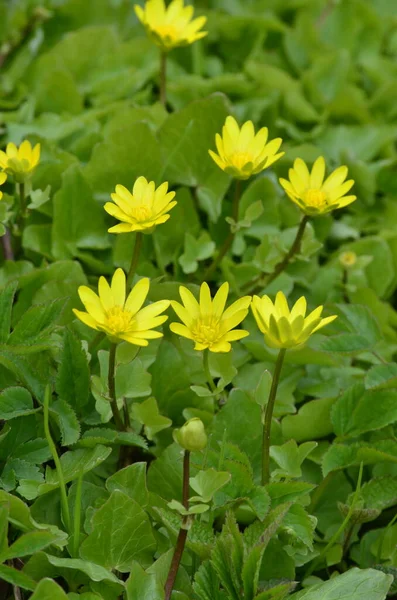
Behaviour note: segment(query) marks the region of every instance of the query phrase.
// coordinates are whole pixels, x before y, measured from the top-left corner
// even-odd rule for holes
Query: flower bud
[[[190,452],[199,451],[203,450],[207,444],[207,437],[203,422],[198,418],[190,418],[181,428],[174,431],[174,440],[184,449]]]
[[[346,269],[348,269],[352,267],[356,264],[357,260],[357,256],[355,252],[351,251],[347,251],[340,254],[339,258],[340,264]]]

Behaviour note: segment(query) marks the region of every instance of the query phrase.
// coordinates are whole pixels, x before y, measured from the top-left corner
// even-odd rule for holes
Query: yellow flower
[[[134,7],[138,18],[144,26],[149,36],[163,51],[167,52],[178,46],[183,46],[191,44],[207,35],[207,32],[200,31],[208,19],[204,16],[192,19],[194,11],[193,6],[184,6],[184,0],[172,0],[167,9],[164,0],[148,0],[144,8],[141,8],[138,4]]]
[[[299,158],[295,160],[293,168],[289,170],[289,181],[282,178],[279,181],[291,200],[297,204],[305,214],[313,216],[330,212],[335,209],[344,207],[350,204],[356,200],[356,196],[352,195],[346,195],[354,184],[354,180],[345,181],[348,174],[348,169],[345,165],[338,168],[324,181],[326,165],[323,157],[319,157],[315,162],[310,173],[305,162]]]
[[[340,264],[346,269],[350,268],[356,265],[357,260],[357,256],[355,252],[351,251],[346,251],[342,253],[341,253],[339,257]]]
[[[274,304],[268,296],[266,295],[261,298],[254,296],[252,302],[251,308],[260,331],[264,334],[265,340],[268,345],[273,348],[290,348],[298,346],[306,342],[310,335],[334,320],[338,316],[332,316],[325,318],[320,318],[324,307],[320,306],[307,316],[306,315],[307,305],[306,300],[303,296],[296,302],[291,311],[290,310],[285,296],[282,292],[278,292]]]
[[[80,286],[78,292],[81,300],[85,307],[87,312],[73,309],[74,314],[84,323],[94,329],[105,332],[112,342],[123,340],[139,346],[147,346],[150,339],[160,338],[163,334],[152,329],[163,324],[168,317],[161,314],[171,305],[168,300],[159,301],[142,308],[148,294],[150,285],[148,277],[141,279],[133,288],[126,299],[126,276],[121,268],[115,270],[110,287],[104,277],[100,277],[98,287],[99,296],[86,286]]]
[[[179,289],[183,305],[171,300],[172,307],[183,323],[170,323],[170,330],[183,337],[193,340],[195,344],[195,350],[203,350],[208,349],[213,352],[227,352],[231,350],[230,342],[239,340],[250,334],[244,330],[234,330],[234,328],[243,321],[247,314],[251,300],[251,296],[246,296],[233,303],[230,307],[225,310],[229,289],[228,283],[222,284],[212,301],[208,283],[201,284],[199,303],[187,288],[182,286]]]
[[[124,233],[138,231],[150,233],[155,226],[166,222],[171,217],[167,213],[178,203],[172,199],[175,197],[175,192],[168,192],[168,182],[161,184],[156,190],[154,181],[148,182],[145,177],[139,177],[135,182],[132,193],[128,189],[121,185],[117,185],[115,192],[111,196],[114,203],[108,201],[104,206],[105,210],[121,222],[117,225],[111,227],[108,231],[112,233]]]
[[[12,174],[17,182],[22,183],[26,181],[32,174],[40,159],[40,144],[36,144],[34,148],[32,148],[30,141],[24,140],[18,149],[15,144],[9,143],[6,148],[6,152],[0,150],[0,168],[7,172],[8,174]]]
[[[7,176],[4,172],[0,172],[0,185],[1,185],[6,182]],[[0,192],[0,200],[1,200],[3,196],[3,192],[1,190]]]
[[[222,135],[216,134],[215,140],[218,154],[209,149],[209,154],[215,162],[222,170],[236,178],[244,180],[262,171],[270,166],[282,156],[285,152],[277,153],[282,143],[282,138],[276,138],[268,142],[268,129],[265,127],[260,129],[256,135],[252,121],[248,121],[240,128],[237,122],[232,116],[228,116],[222,131]]]

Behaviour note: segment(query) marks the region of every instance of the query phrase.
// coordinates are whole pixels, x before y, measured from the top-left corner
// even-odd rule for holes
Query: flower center
[[[220,336],[220,328],[219,321],[216,317],[210,316],[204,316],[206,317],[201,317],[196,321],[191,330],[193,336],[195,341],[199,343],[206,344],[210,345],[218,340]]]
[[[309,189],[303,194],[303,199],[306,205],[306,206],[314,208],[321,210],[327,207],[327,199],[326,195],[323,191],[316,189]]]
[[[164,24],[166,25],[158,25],[156,28],[156,33],[162,38],[167,38],[171,40],[175,40],[178,36],[177,31],[174,25],[168,24]]]
[[[147,221],[151,218],[152,214],[152,212],[151,208],[145,205],[137,205],[139,206],[132,207],[131,210],[131,215],[135,220],[139,222],[143,222]]]
[[[253,158],[251,154],[247,152],[235,152],[231,157],[231,161],[234,166],[239,169],[241,169],[248,163],[253,162]]]
[[[107,327],[115,333],[119,333],[126,332],[131,324],[132,318],[133,316],[131,312],[125,310],[120,306],[115,306],[107,311]]]

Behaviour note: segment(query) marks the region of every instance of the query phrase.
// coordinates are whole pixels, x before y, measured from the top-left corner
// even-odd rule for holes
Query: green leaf
[[[334,405],[332,411],[332,420],[334,427],[335,433],[340,436],[348,436],[355,437],[360,434],[369,431],[377,430],[397,421],[397,390],[393,390],[367,391],[362,384],[356,384],[345,392],[337,401]]]
[[[98,445],[91,449],[80,449],[66,452],[61,457],[61,463],[63,471],[65,483],[75,480],[79,476],[92,470],[99,466],[111,454],[111,449],[102,445]],[[47,467],[46,472],[46,482],[38,486],[38,495],[43,495],[59,487],[59,480],[57,472]]]
[[[191,488],[200,496],[196,497],[194,496],[189,499],[194,502],[200,502],[209,503],[212,499],[215,493],[229,482],[231,478],[230,473],[218,471],[212,468],[206,470],[202,470],[194,477],[189,480]]]
[[[91,581],[98,582],[108,582],[123,586],[122,582],[110,571],[99,565],[85,560],[69,558],[63,558],[42,553],[41,556],[45,557],[48,570],[48,563],[58,569],[64,569],[67,571],[78,571],[85,574]]]
[[[111,493],[109,500],[96,512],[92,520],[92,532],[83,542],[80,549],[80,554],[82,558],[110,569],[116,569],[124,573],[130,570],[132,560],[138,560],[147,564],[152,558],[156,545],[149,520],[146,514],[136,502],[121,492],[117,490]],[[103,539],[107,540],[106,545],[102,544]]]
[[[22,572],[12,567],[5,565],[0,565],[0,576],[1,580],[5,581],[13,585],[30,591],[34,591],[36,587],[36,582],[28,576]],[[35,600],[39,600],[38,599],[37,595]]]
[[[383,477],[377,477],[365,483],[361,489],[361,496],[364,501],[366,508],[383,510],[397,504],[397,478],[390,476],[385,476]]]
[[[336,306],[339,310],[341,319],[340,324],[351,333],[343,333],[339,335],[328,338],[319,343],[319,348],[324,351],[333,352],[352,353],[371,349],[378,343],[381,338],[379,326],[375,318],[367,307],[358,305],[340,305]]]
[[[34,593],[30,598],[30,600],[67,600],[67,595],[63,590],[54,580],[46,578],[40,581],[37,586]]]
[[[11,325],[11,316],[14,297],[18,284],[16,281],[13,281],[8,284],[5,287],[0,293],[0,313],[2,316],[0,323],[0,343],[5,343],[9,337]]]
[[[139,358],[134,358],[132,361],[126,364],[118,364],[116,372],[116,395],[118,399],[123,397],[130,398],[141,398],[151,394],[151,376],[148,372]]]
[[[283,436],[288,439],[292,438],[299,442],[323,438],[328,436],[333,432],[333,428],[331,420],[331,411],[332,407],[335,402],[335,398],[322,398],[307,402],[302,406],[296,415],[286,415],[282,421],[282,428]]]
[[[90,381],[90,374],[88,364],[87,355],[82,347],[81,342],[73,332],[69,329],[65,328],[64,332],[62,353],[56,381],[56,391],[61,400],[65,401],[80,414],[82,410],[86,405],[89,399]]]
[[[29,391],[21,387],[16,386],[7,388],[0,393],[0,419],[8,420],[37,412],[38,409],[34,408],[32,396]]]
[[[146,122],[134,122],[132,123],[124,123],[122,129],[111,131],[106,135],[104,141],[96,145],[84,172],[85,175],[95,191],[105,194],[107,199],[110,192],[114,191],[116,184],[122,184],[131,190],[137,177],[144,176],[149,180],[154,180],[159,184],[168,178],[161,177],[162,162],[159,142]]]
[[[163,600],[164,596],[164,591],[154,574],[150,574],[144,571],[138,563],[134,562],[131,569],[130,576],[126,582],[126,586],[127,600]]]
[[[45,305],[40,305],[32,306],[22,317],[18,322],[10,336],[8,343],[14,346],[19,345],[30,345],[40,341],[44,335],[49,333],[54,328],[61,316],[65,306],[65,299],[60,298]]]
[[[298,600],[338,600],[344,597],[350,600],[361,600],[364,596],[366,600],[384,600],[394,578],[373,569],[358,570],[358,568],[354,568],[341,575],[333,578],[327,582],[312,586],[308,589],[291,596],[291,599]]]
[[[26,556],[31,555],[55,543],[59,542],[59,537],[55,534],[49,531],[33,531],[25,534],[18,538],[7,550],[6,555],[2,556],[3,561]]]
[[[215,94],[209,97],[189,104],[181,110],[170,115],[159,131],[159,136],[163,155],[165,159],[163,174],[164,179],[192,187],[198,186],[198,195],[201,204],[213,220],[218,220],[221,210],[221,201],[229,183],[229,177],[220,171],[208,154],[208,149],[215,147],[215,134],[220,131],[228,114],[225,99],[221,94]]]
[[[188,232],[185,233],[184,248],[184,253],[179,257],[178,261],[182,268],[184,273],[187,274],[194,273],[198,268],[199,262],[207,259],[211,257],[215,250],[215,243],[212,241],[208,232],[202,232],[200,236],[196,239],[193,235]]]
[[[345,468],[349,466],[358,466],[362,463],[365,464],[375,464],[383,462],[397,463],[397,443],[392,440],[380,440],[371,444],[363,442],[354,443],[347,445],[334,443],[324,455],[322,463],[323,472],[325,477],[331,471]]]
[[[66,259],[78,256],[80,250],[89,248],[102,249],[108,247],[104,213],[103,209],[94,201],[91,190],[80,169],[77,165],[73,165],[63,172],[61,189],[56,193],[53,200],[54,210],[52,241],[52,253],[57,260]]]
[[[76,443],[80,436],[80,424],[74,411],[66,401],[62,400],[57,400],[51,404],[50,411],[51,416],[55,419],[60,429],[62,440],[62,445],[65,446],[71,445]]]
[[[366,389],[374,389],[397,388],[397,363],[391,363],[386,365],[382,364],[371,367],[367,373],[365,379],[365,385]]]
[[[146,463],[136,463],[118,471],[106,480],[106,487],[110,493],[116,490],[122,492],[137,502],[143,509],[148,504],[149,496],[146,484]]]
[[[6,554],[8,549],[8,529],[9,509],[7,505],[0,505],[0,555],[2,556]]]
[[[173,422],[168,418],[162,416],[159,412],[157,403],[155,398],[152,397],[139,404],[135,403],[132,407],[132,413],[135,419],[139,421],[144,426],[145,434],[150,441],[159,432],[171,426]]]
[[[317,446],[317,442],[306,442],[298,446],[295,440],[291,440],[280,446],[270,446],[270,457],[281,467],[272,472],[273,477],[289,477],[298,478],[302,476],[301,466],[303,462],[307,457]]]

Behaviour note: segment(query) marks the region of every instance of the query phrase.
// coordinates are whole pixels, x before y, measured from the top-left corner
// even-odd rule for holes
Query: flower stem
[[[19,183],[19,193],[20,209],[21,217],[24,218],[27,216],[26,213],[27,208],[26,207],[25,183]]]
[[[212,392],[216,392],[216,386],[211,375],[209,365],[209,351],[210,350],[206,349],[203,352],[203,366],[205,375],[208,383]]]
[[[73,526],[74,524],[73,533],[73,556],[78,559],[78,553],[80,542],[81,513],[82,486],[84,474],[80,473],[77,481],[77,485],[75,501],[74,515]]]
[[[143,235],[140,231],[136,232],[135,243],[132,257],[127,277],[127,290],[131,287],[132,280],[136,271],[138,265],[141,248],[142,247]]]
[[[108,383],[109,394],[112,412],[114,420],[116,427],[119,431],[125,431],[124,423],[123,423],[117,404],[115,388],[115,368],[116,356],[117,344],[112,343],[110,347],[109,358]]]
[[[11,261],[15,260],[12,244],[11,234],[9,229],[7,229],[5,233],[1,238],[1,242],[3,253],[4,260],[8,260]]]
[[[270,477],[270,441],[272,418],[281,371],[286,351],[283,347],[279,352],[276,362],[270,391],[265,413],[265,417],[263,427],[262,452],[262,485],[268,484]]]
[[[165,586],[165,600],[170,600],[176,578],[183,553],[187,537],[188,529],[187,530],[188,517],[184,515],[177,540],[176,545]],[[189,485],[190,463],[190,452],[185,449],[183,464],[183,490],[182,503],[185,509],[189,510]]]
[[[167,53],[161,50],[160,59],[160,101],[164,107],[166,107],[167,97],[166,89],[167,77]]]
[[[250,290],[253,293],[259,292],[263,284],[269,285],[271,283],[287,268],[293,258],[300,250],[304,232],[309,219],[308,215],[304,215],[299,225],[295,239],[289,250],[284,257],[275,267],[272,273],[266,275],[262,285],[257,285],[264,279],[262,274],[257,277],[252,281],[247,284],[246,288],[250,288],[251,284],[255,286]]]
[[[49,424],[49,417],[50,387],[48,384],[45,391],[44,404],[43,408],[44,410],[44,428],[45,436],[51,452],[53,460],[55,464],[59,482],[61,501],[62,515],[64,523],[68,533],[70,533],[71,527],[70,514],[66,487],[62,467],[55,444],[52,439]]]
[[[225,240],[218,253],[212,263],[208,268],[204,274],[203,281],[206,281],[211,278],[211,277],[215,271],[230,248],[233,242],[235,237],[235,233],[231,230]],[[236,178],[235,185],[235,191],[232,208],[232,219],[236,222],[238,221],[239,211],[239,206],[241,195],[241,181]]]

